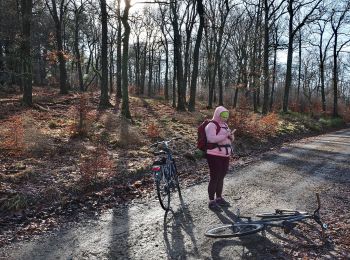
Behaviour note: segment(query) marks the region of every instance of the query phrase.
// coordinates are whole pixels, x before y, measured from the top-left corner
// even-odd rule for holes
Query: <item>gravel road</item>
[[[278,208],[293,208],[312,211],[316,205],[315,192],[320,192],[322,201],[341,195],[338,188],[345,194],[350,194],[350,128],[312,138],[308,138],[285,146],[277,150],[266,153],[259,159],[245,167],[238,169],[232,168],[225,181],[224,192],[226,198],[233,205],[220,213],[211,212],[207,207],[207,182],[183,190],[183,200],[176,195],[172,196],[172,210],[165,214],[156,199],[135,200],[131,204],[117,207],[104,213],[96,220],[88,220],[65,227],[51,235],[42,235],[30,241],[19,242],[0,248],[0,259],[144,259],[274,259],[282,259],[297,258],[298,246],[312,244],[312,248],[322,246],[318,240],[301,233],[298,229],[288,236],[278,229],[270,229],[265,232],[243,238],[221,239],[212,239],[204,236],[205,229],[216,224],[230,223],[239,208],[242,215],[249,215]],[[350,256],[339,247],[334,245],[317,251],[318,258],[330,259]],[[315,227],[310,229],[317,237],[319,228]],[[330,214],[333,209],[327,208],[320,213]],[[233,200],[238,196],[242,197],[238,200]]]

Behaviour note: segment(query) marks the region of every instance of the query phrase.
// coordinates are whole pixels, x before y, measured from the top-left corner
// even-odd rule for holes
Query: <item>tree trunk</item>
[[[158,93],[160,93],[161,89],[161,59],[159,56],[158,63],[158,72],[157,81],[158,89]]]
[[[59,63],[60,79],[60,93],[63,94],[67,94],[68,92],[67,80],[66,61],[64,55],[63,45],[61,33],[61,25],[56,25],[56,31],[58,50],[58,59]]]
[[[47,73],[46,69],[47,65],[47,61],[45,57],[46,57],[47,53],[47,49],[45,48],[44,47],[43,52],[40,59],[40,84],[43,85],[47,84],[46,77],[47,77]]]
[[[185,94],[187,93],[184,93],[185,89],[184,90],[183,74],[182,49],[182,44],[181,37],[179,29],[178,20],[178,15],[176,6],[176,2],[171,2],[170,4],[173,15],[173,20],[172,22],[174,34],[174,46],[177,46],[174,50],[174,55],[176,63],[177,80],[178,90],[178,99],[177,110],[180,111],[184,111],[186,110],[185,105]]]
[[[174,56],[173,72],[173,80],[172,97],[172,107],[175,108],[176,108],[176,76],[177,74],[176,69],[177,71],[176,64],[176,60]]]
[[[148,61],[149,74],[148,89],[147,93],[149,97],[151,97],[153,93],[152,88],[153,72],[153,46],[152,46],[149,54]]]
[[[165,64],[165,77],[164,81],[165,87],[165,100],[168,101],[169,99],[169,53],[168,42],[166,39],[165,44],[166,44],[165,53],[166,57]]]
[[[293,8],[293,4],[296,0],[288,0],[288,5],[287,9],[289,14],[288,31],[288,47],[287,62],[287,66],[285,84],[285,88],[283,102],[283,112],[287,112],[288,110],[288,102],[292,79],[292,70],[293,48],[293,42],[295,34],[305,25],[309,18],[317,8],[322,1],[323,0],[317,0],[309,1],[308,4],[315,3],[315,5],[311,8],[309,8],[309,10],[302,20],[296,27],[297,28],[293,29],[293,23],[296,21],[293,21],[294,15],[296,11],[300,9],[303,5],[303,4],[297,1],[298,5],[294,10]]]
[[[60,77],[60,93],[63,94],[68,94],[67,78],[66,61],[64,55],[63,41],[62,34],[62,26],[63,20],[62,22],[63,12],[63,2],[61,2],[60,9],[60,19],[57,12],[57,9],[56,0],[51,0],[52,6],[52,14],[55,24],[57,47],[59,65]]]
[[[205,13],[204,12],[204,8],[202,0],[197,0],[197,12],[199,15],[199,25],[193,56],[193,69],[190,88],[189,110],[190,111],[195,111],[196,90],[197,86],[198,71],[199,63],[199,54],[202,38],[204,26],[204,21],[205,23],[204,17]]]
[[[32,0],[21,0],[22,14],[22,32],[23,36],[22,43],[22,63],[23,85],[23,103],[28,106],[32,106],[32,68],[31,45],[31,28],[32,8],[32,4],[33,6]]]
[[[187,31],[186,41],[184,55],[184,67],[183,86],[183,91],[185,95],[185,104],[186,102],[187,86],[189,74],[190,64],[190,47],[191,35],[191,31]]]
[[[85,69],[85,74],[89,74],[90,70],[90,66],[92,66],[93,58],[93,49],[92,51],[90,44],[89,47],[89,57],[88,62]]]
[[[117,42],[117,62],[116,67],[117,81],[116,100],[119,104],[119,99],[123,98],[122,97],[122,54],[121,50],[122,46],[122,32],[121,34],[122,28],[121,21],[120,14],[121,16],[120,9],[120,1],[122,0],[118,0],[117,5],[118,19],[118,23]]]
[[[78,71],[79,87],[80,91],[84,91],[85,90],[84,87],[83,79],[81,62],[81,58],[79,46],[79,17],[80,13],[78,9],[75,7],[74,13],[75,15],[75,22],[74,41],[74,46],[76,58],[77,65]]]
[[[3,44],[1,40],[0,42],[0,71],[3,71],[4,69],[4,64],[3,60],[4,56],[3,49]],[[2,15],[0,15],[0,24],[2,24]],[[1,4],[1,0],[0,0],[0,4]],[[1,5],[0,7],[2,7]]]
[[[221,64],[221,55],[218,61],[218,77],[219,93],[219,105],[222,106],[224,105],[223,98],[223,72]]]
[[[129,109],[129,105],[128,84],[128,63],[129,55],[128,50],[129,46],[130,26],[128,22],[129,11],[130,7],[130,0],[124,0],[125,4],[125,7],[123,15],[121,19],[124,27],[123,51],[122,66],[122,93],[123,91],[122,98],[122,110],[121,112],[124,117],[131,119],[131,115]]]
[[[334,37],[333,56],[333,93],[334,97],[333,102],[333,117],[337,117],[339,116],[338,113],[338,72],[337,65],[338,67],[337,58],[338,58],[337,51],[337,45],[338,35],[339,34],[335,33]]]
[[[135,55],[135,62],[136,62],[135,66],[135,70],[136,86],[136,95],[140,95],[141,91],[140,90],[140,45],[139,36],[137,36],[136,44]]]
[[[208,104],[207,108],[209,109],[213,108],[213,102],[215,83],[214,70],[215,68],[213,58],[211,53],[210,52],[208,59],[209,57],[208,66],[208,77],[209,91],[208,100]]]
[[[322,108],[323,112],[326,112],[326,108],[325,89],[325,70],[324,72],[325,59],[327,51],[328,46],[330,42],[330,39],[326,45],[324,54],[323,51],[323,37],[325,29],[325,25],[326,25],[325,23],[323,28],[319,23],[320,34],[319,47],[320,71],[320,76],[321,90]]]
[[[277,32],[276,34],[276,40],[274,46],[274,54],[273,67],[273,71],[272,86],[270,100],[270,110],[271,112],[273,108],[274,96],[274,92],[276,79],[276,75],[277,59],[277,44],[278,46],[277,37]]]
[[[146,74],[147,55],[147,41],[144,46],[142,62],[141,73],[140,94],[143,95],[144,95],[145,86]]]
[[[326,106],[325,89],[325,83],[324,66],[324,61],[322,59],[322,53],[320,56],[321,59],[320,64],[320,71],[321,85],[321,89],[322,105],[322,109],[324,113],[326,110]]]
[[[101,85],[100,100],[99,107],[103,109],[108,107],[111,106],[110,101],[109,103],[108,82],[108,23],[108,17],[106,4],[106,0],[100,0],[101,8],[101,12],[102,34],[101,56],[101,71],[102,69]]]
[[[255,36],[253,40],[253,51],[252,56],[250,60],[250,70],[252,71],[251,75],[251,79],[247,78],[252,85],[251,90],[252,88],[253,94],[253,109],[256,114],[258,112],[257,91],[257,79],[260,74],[259,72],[258,74],[259,67],[257,66],[258,54],[258,45],[260,45],[259,38],[259,27],[261,24],[261,11],[262,13],[261,6],[261,0],[259,0],[258,2],[257,9],[258,7],[256,18],[254,32]],[[244,78],[243,76],[242,74],[242,78]]]
[[[111,44],[110,49],[110,55],[109,72],[109,91],[111,95],[114,91],[113,85],[114,77],[114,57],[113,52],[114,54],[113,45],[114,44]]]
[[[293,37],[294,39],[293,30],[293,19],[292,0],[289,1],[289,6],[288,8],[290,16],[289,21],[289,27],[288,31],[289,35],[288,43],[287,62],[286,77],[285,82],[285,86],[283,102],[283,112],[287,113],[288,109],[288,105],[289,95],[291,84],[292,78],[292,69],[293,49]]]
[[[297,100],[299,103],[300,94],[301,78],[301,69],[302,65],[301,58],[302,53],[301,44],[301,33],[300,31],[298,42],[299,48],[298,52],[299,56],[298,67],[298,79],[297,96]]]
[[[235,89],[235,91],[233,103],[233,108],[236,108],[237,106],[237,105],[239,90],[238,85]],[[240,76],[238,76],[237,85],[239,84],[240,80]]]
[[[264,90],[263,103],[262,112],[263,114],[267,114],[269,109],[268,105],[269,101],[269,17],[268,19],[269,12],[268,1],[264,0],[264,54],[263,63],[264,61],[263,70]]]

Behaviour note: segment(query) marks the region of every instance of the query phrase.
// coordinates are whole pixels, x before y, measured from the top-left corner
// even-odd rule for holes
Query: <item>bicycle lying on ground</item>
[[[307,219],[312,219],[321,226],[322,232],[322,238],[324,238],[325,232],[327,228],[327,224],[322,223],[319,212],[321,205],[319,195],[320,194],[316,193],[318,208],[311,214],[304,212],[292,210],[284,209],[276,209],[274,213],[263,213],[255,215],[260,218],[260,220],[252,221],[250,217],[239,217],[238,215],[238,219],[242,218],[246,218],[248,221],[239,221],[235,223],[229,224],[222,224],[206,231],[205,235],[209,237],[216,238],[220,238],[239,237],[248,235],[256,233],[263,230],[268,226],[273,227],[282,227],[285,233],[289,233],[297,224],[297,222]]]
[[[177,190],[181,198],[181,193],[175,161],[173,157],[171,149],[169,147],[169,143],[177,140],[181,138],[177,137],[172,139],[154,143],[149,147],[158,149],[152,153],[155,155],[166,155],[155,160],[152,166],[152,172],[155,181],[158,199],[162,208],[167,211],[170,207],[170,203],[171,191]]]

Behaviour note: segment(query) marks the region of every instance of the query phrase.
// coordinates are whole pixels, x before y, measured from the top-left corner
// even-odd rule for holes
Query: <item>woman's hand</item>
[[[228,135],[228,138],[232,141],[234,141],[235,137],[234,136],[235,131],[236,133],[236,129],[235,129],[231,131],[230,131]]]

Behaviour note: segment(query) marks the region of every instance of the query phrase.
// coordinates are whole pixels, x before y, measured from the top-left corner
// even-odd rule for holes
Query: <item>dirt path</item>
[[[191,187],[183,190],[183,201],[180,203],[178,196],[174,196],[172,202],[172,211],[165,215],[157,200],[147,201],[135,201],[130,205],[118,207],[105,213],[97,220],[91,220],[70,226],[55,234],[42,236],[27,242],[18,242],[0,249],[0,259],[158,259],[265,259],[277,258],[281,259],[297,258],[305,251],[318,258],[349,257],[350,252],[335,241],[324,247],[319,239],[318,228],[308,225],[301,229],[297,228],[291,235],[285,235],[280,229],[273,229],[241,239],[211,239],[204,236],[205,230],[210,226],[224,222],[230,222],[239,207],[242,215],[252,215],[257,212],[269,210],[279,207],[296,208],[302,210],[312,210],[315,206],[315,191],[321,192],[321,198],[325,205],[321,213],[328,220],[332,213],[342,211],[347,218],[341,219],[345,222],[349,220],[350,168],[350,130],[349,129],[307,139],[286,146],[277,151],[267,153],[258,161],[244,168],[230,171],[225,183],[225,194],[228,201],[238,195],[243,198],[232,202],[232,206],[221,213],[213,213],[207,209],[207,183]]]

